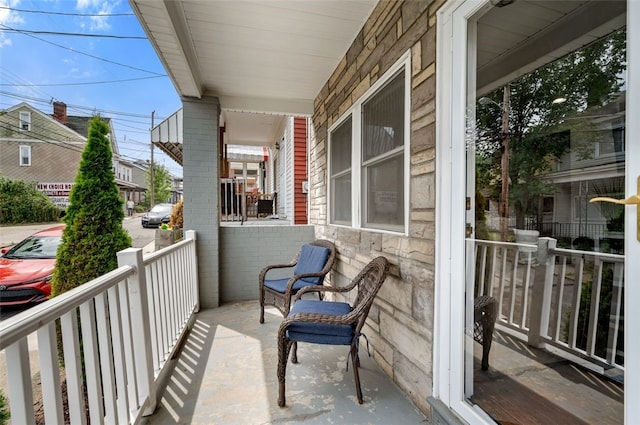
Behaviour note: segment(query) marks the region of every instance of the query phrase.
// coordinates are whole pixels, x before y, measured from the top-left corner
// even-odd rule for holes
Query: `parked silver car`
[[[143,228],[152,227],[159,227],[163,223],[169,223],[172,211],[173,204],[168,203],[156,204],[150,211],[149,211],[144,214],[141,218],[141,223]]]

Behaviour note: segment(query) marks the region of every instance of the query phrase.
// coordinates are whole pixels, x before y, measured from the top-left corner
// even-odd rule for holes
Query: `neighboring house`
[[[146,185],[144,182],[144,177],[142,184],[134,180],[137,167],[134,163],[125,160],[119,159],[117,155],[114,155],[114,173],[116,178],[116,182],[119,188],[120,195],[125,202],[130,199],[134,201],[136,204],[141,203],[142,195],[146,190]]]
[[[39,190],[48,195],[55,204],[64,209],[68,204],[69,193],[76,177],[88,135],[90,117],[68,115],[66,103],[53,101],[53,114],[45,114],[24,102],[3,111],[0,116],[0,174],[8,178],[32,182],[36,183]],[[103,118],[109,128],[108,138],[111,142],[113,170],[122,200],[137,196],[146,190],[144,184],[133,183],[133,165],[120,158],[115,132],[110,118]]]
[[[575,239],[580,238],[578,242],[586,243],[596,250],[610,250],[613,243],[616,252],[621,251],[622,239],[622,229],[618,219],[624,210],[622,206],[589,203],[589,199],[599,196],[619,198],[624,195],[626,92],[622,92],[615,100],[602,107],[592,108],[567,121],[573,125],[564,130],[570,151],[557,162],[555,171],[545,176],[545,181],[554,184],[554,195],[545,199],[543,203],[542,221],[535,226],[543,235],[558,238],[567,238],[569,243],[576,247]]]
[[[257,214],[256,200],[258,194],[264,195],[273,201],[273,213],[293,224],[308,224],[308,161],[309,119],[304,117],[278,117],[273,119],[275,132],[270,130],[263,140],[266,146],[257,146],[255,141],[246,146],[221,143],[219,165],[221,178],[240,182],[237,191],[243,190],[249,214]],[[183,128],[183,113],[181,109],[152,129],[152,141],[164,152],[181,165],[183,160],[182,149],[182,136],[176,130]],[[234,123],[221,127],[222,140],[226,139],[226,132],[239,132],[234,127]],[[248,130],[249,124],[244,124],[244,132],[255,134],[255,129]],[[245,143],[249,137],[239,136]],[[227,191],[236,193],[236,188]],[[182,197],[181,187],[179,192]]]
[[[169,202],[174,204],[183,198],[183,177],[172,176],[172,183],[171,181],[172,187]]]
[[[629,24],[627,68],[626,149],[626,197],[635,193],[640,163],[640,145],[627,142],[640,137],[640,93],[633,88],[640,87],[640,40],[635,23],[640,22],[640,10],[635,1],[546,2],[495,0],[304,2],[202,2],[194,0],[158,3],[151,0],[129,0],[182,99],[184,119],[172,142],[180,142],[185,182],[185,228],[197,231],[199,258],[208,258],[198,266],[202,308],[214,308],[233,299],[223,299],[220,258],[220,225],[214,219],[221,189],[215,183],[223,174],[222,152],[225,144],[252,144],[234,134],[229,111],[251,111],[257,123],[269,115],[308,118],[308,222],[314,226],[314,236],[336,242],[338,261],[325,283],[344,287],[373,256],[384,255],[392,264],[391,272],[380,291],[364,328],[376,362],[434,423],[495,423],[472,391],[479,368],[474,369],[473,342],[475,194],[474,119],[476,99],[531,71]],[[640,423],[640,406],[632,401],[639,398],[640,368],[628,367],[624,374],[624,416],[629,423]],[[507,414],[520,408],[500,400],[517,390],[526,412],[529,402],[563,400],[574,383],[563,381],[562,394],[532,394],[523,386],[491,395]],[[627,216],[625,276],[640,275],[640,250],[634,231],[636,207],[630,205]],[[626,331],[624,358],[627,365],[639,364],[640,336]],[[287,191],[288,154],[277,153],[273,172],[280,176],[274,190]],[[269,137],[263,145],[282,152],[285,130],[262,127]],[[623,320],[628,324],[640,323],[640,315],[627,300]],[[494,370],[479,376],[508,384],[512,377]],[[624,300],[639,299],[639,285],[625,285]],[[560,423],[552,414],[549,423]]]
[[[56,114],[56,101],[53,116],[44,113],[23,102],[5,110],[0,115],[0,175],[11,179],[37,183],[39,189],[48,195],[55,204],[64,209],[68,204],[69,193],[75,180],[84,147],[86,143],[86,134],[80,133],[74,128],[66,125],[61,116]]]

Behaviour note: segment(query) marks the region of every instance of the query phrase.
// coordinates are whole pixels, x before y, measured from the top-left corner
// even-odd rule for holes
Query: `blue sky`
[[[128,160],[150,158],[150,144],[151,112],[155,111],[155,125],[181,107],[180,99],[139,23],[126,0],[0,0],[0,109],[4,109],[25,101],[45,113],[52,114],[52,101],[57,100],[67,104],[69,115],[91,115],[97,111],[102,116],[112,118],[121,155]],[[154,152],[156,161],[165,165],[174,175],[182,176],[182,168],[156,148]],[[71,33],[75,35],[63,35],[58,33]]]

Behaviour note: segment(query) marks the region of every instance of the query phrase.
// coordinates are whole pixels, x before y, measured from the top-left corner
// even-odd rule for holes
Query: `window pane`
[[[340,172],[350,169],[351,165],[352,129],[351,116],[346,121],[333,131],[330,136],[331,144],[331,175],[335,175]]]
[[[24,165],[26,166],[30,165],[30,147],[26,146],[21,146],[20,149],[20,165]]]
[[[370,166],[366,167],[364,172],[367,181],[365,223],[366,227],[387,228],[395,228],[404,224],[404,216],[403,155],[398,155]]]
[[[395,77],[370,100],[363,105],[362,112],[363,161],[369,160],[394,149],[404,144],[404,72],[401,72]]]
[[[332,179],[332,186],[331,191],[332,195],[331,206],[331,222],[351,225],[351,172],[338,178]]]

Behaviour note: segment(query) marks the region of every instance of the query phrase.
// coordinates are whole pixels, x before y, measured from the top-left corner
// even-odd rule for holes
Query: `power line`
[[[70,36],[79,37],[104,38],[118,39],[137,40],[147,40],[147,37],[143,36],[126,36],[106,34],[78,33],[73,33],[53,31],[41,31],[35,30],[15,29],[4,26],[6,27],[0,30],[1,31],[6,32],[21,33],[27,35],[33,34],[46,35]]]
[[[150,115],[139,114],[127,112],[122,112],[107,110],[98,109],[94,107],[90,107],[79,105],[67,104],[67,107],[75,109],[89,111],[93,113],[120,115],[137,118],[150,119]],[[15,98],[21,100],[25,100],[38,102],[47,104],[51,104],[53,99],[45,99],[26,96],[0,90],[0,95],[3,95]]]
[[[31,84],[9,83],[0,83],[0,86],[21,87],[44,87],[67,86],[72,86],[93,85],[106,84],[127,82],[134,81],[153,79],[158,78],[164,78],[165,76],[158,75],[158,76],[141,77],[137,78],[126,79],[105,81],[92,82],[76,83],[62,83],[40,84]]]
[[[3,24],[0,24],[0,27],[9,29],[40,41],[46,43],[50,44],[63,49],[72,51],[72,52],[90,57],[94,59],[102,61],[127,68],[159,76],[165,76],[167,75],[135,67],[117,62],[113,61],[71,48],[52,42],[14,28],[9,27]]]
[[[17,12],[26,13],[32,13],[50,15],[74,16],[81,17],[108,17],[135,16],[135,14],[131,13],[100,14],[69,13],[63,12],[43,11],[39,10],[35,10],[21,9],[3,6],[0,6],[0,9],[4,9]]]

